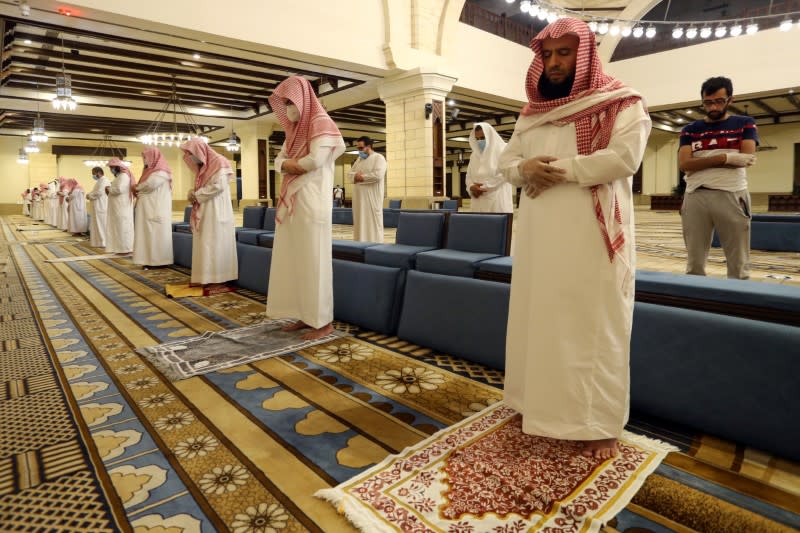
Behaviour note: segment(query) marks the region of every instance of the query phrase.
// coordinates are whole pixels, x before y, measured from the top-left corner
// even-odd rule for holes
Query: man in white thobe
[[[373,140],[366,136],[362,136],[357,140],[358,158],[353,165],[349,174],[353,181],[352,204],[354,241],[384,243],[383,214],[384,181],[387,168],[386,158],[373,150]]]
[[[584,22],[564,17],[546,27],[531,43],[535,56],[525,81],[528,99],[499,165],[510,182],[525,189],[519,211],[517,244],[511,290],[507,336],[504,401],[522,414],[524,433],[581,442],[581,454],[603,460],[617,454],[617,441],[627,420],[629,401],[629,351],[633,309],[635,253],[631,178],[642,160],[651,124],[640,95],[602,71],[595,44],[595,36]]]
[[[143,150],[144,171],[135,189],[136,193],[134,244],[133,259],[134,264],[141,265],[146,269],[150,267],[170,265],[174,263],[173,254],[171,216],[172,218],[172,185],[171,170],[159,149],[155,147],[148,147]]]
[[[68,231],[74,235],[85,233],[88,229],[88,221],[86,209],[86,196],[83,187],[74,179],[69,179],[68,186],[69,193],[66,199],[68,203],[69,208]]]
[[[57,228],[61,230],[67,231],[69,222],[69,211],[67,198],[69,194],[68,185],[68,179],[63,177],[59,177],[58,200],[58,213]]]
[[[22,214],[28,216],[32,216],[32,211],[31,207],[32,201],[32,194],[31,189],[26,189],[26,191],[22,193]]]
[[[191,284],[211,288],[220,288],[225,282],[238,279],[238,265],[235,230],[229,183],[235,176],[228,159],[216,152],[202,140],[195,138],[183,144],[184,161],[195,175],[194,187],[189,191],[188,199],[192,206],[191,225],[193,235],[192,246]]]
[[[91,201],[93,212],[90,223],[90,246],[98,248],[105,248],[108,201],[108,196],[105,189],[110,186],[110,181],[104,175],[104,171],[99,167],[92,168],[92,176],[95,181],[93,190],[87,194],[87,198]]]
[[[43,202],[43,207],[45,211],[44,216],[44,221],[51,226],[57,226],[58,214],[58,179],[53,179],[47,185],[46,193],[44,190],[40,190],[40,194]]]
[[[514,188],[505,178],[498,167],[498,162],[506,144],[493,127],[486,122],[475,123],[470,134],[469,141],[472,152],[467,170],[466,184],[471,200],[470,206],[472,212],[505,213],[513,213],[514,206],[513,201]]]
[[[107,164],[115,178],[106,189],[108,195],[106,247],[106,252],[121,255],[126,255],[132,252],[134,239],[133,206],[134,197],[133,190],[135,183],[129,169],[117,158],[113,158]]]
[[[275,318],[292,318],[297,321],[284,329],[288,331],[313,328],[302,337],[308,340],[320,338],[333,331],[332,241],[332,198],[331,194],[335,161],[346,149],[340,132],[317,99],[310,84],[305,78],[290,77],[279,85],[269,98],[270,106],[286,132],[286,139],[275,161],[275,168],[284,175],[276,215],[276,233],[274,241],[267,299],[267,316]]]

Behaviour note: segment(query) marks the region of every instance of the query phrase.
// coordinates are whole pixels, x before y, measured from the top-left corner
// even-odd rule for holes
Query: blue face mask
[[[480,139],[476,141],[481,152],[484,151],[484,150],[486,146],[486,140],[484,139]]]
[[[364,151],[359,151],[358,154],[359,158],[364,159],[368,158],[370,156]]]

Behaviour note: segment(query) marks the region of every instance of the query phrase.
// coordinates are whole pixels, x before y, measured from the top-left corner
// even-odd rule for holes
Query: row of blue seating
[[[784,215],[754,214],[751,219],[751,249],[767,251],[777,251],[800,252],[800,215]],[[715,232],[712,241],[712,247],[721,247],[719,235]]]
[[[635,411],[669,420],[740,443],[762,449],[790,459],[800,460],[800,427],[797,423],[800,392],[794,380],[800,373],[800,288],[746,281],[717,279],[638,271],[631,348],[631,406]],[[498,370],[504,369],[510,284],[483,279],[421,271],[419,251],[412,269],[409,261],[392,266],[333,259],[334,317],[339,320],[389,335]],[[238,241],[239,285],[267,295],[272,248]],[[474,264],[477,278],[493,274],[499,279],[510,280],[513,259],[499,255]],[[175,263],[191,267],[191,233],[174,232]],[[442,226],[440,230],[449,236],[449,227]],[[450,215],[448,223],[460,218]],[[417,238],[427,234],[411,232]],[[411,217],[413,223],[423,218]],[[403,229],[403,218],[397,233]]]

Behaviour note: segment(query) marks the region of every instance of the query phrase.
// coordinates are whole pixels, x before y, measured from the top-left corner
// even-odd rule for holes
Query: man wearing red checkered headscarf
[[[633,306],[635,257],[631,178],[641,163],[651,124],[640,94],[604,73],[598,57],[594,35],[583,21],[565,18],[548,25],[531,43],[535,56],[526,76],[528,103],[522,110],[511,139],[498,164],[507,179],[525,190],[520,202],[507,335],[505,401],[523,415],[523,430],[527,433],[582,442],[582,454],[604,460],[617,453],[616,442],[627,420],[629,397],[629,350]]]
[[[320,338],[332,332],[333,308],[332,265],[332,191],[335,160],[344,152],[345,146],[341,133],[318,100],[310,83],[302,77],[290,77],[282,82],[268,99],[271,108],[286,133],[286,139],[273,165],[282,175],[282,184],[276,212],[276,228],[270,272],[266,315],[273,318],[291,318],[296,320],[286,331],[312,328],[303,338],[310,340]]]

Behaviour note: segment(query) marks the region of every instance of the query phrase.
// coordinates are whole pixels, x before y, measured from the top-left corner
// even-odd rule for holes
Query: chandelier
[[[200,127],[184,107],[177,94],[177,87],[174,74],[173,77],[171,94],[169,99],[148,127],[146,132],[138,138],[143,144],[150,145],[176,147],[191,139],[198,138],[207,143],[209,139],[202,131]],[[177,116],[180,113],[186,123],[179,128]],[[168,114],[172,114],[172,122],[168,121]]]
[[[56,110],[73,111],[77,108],[77,101],[72,97],[71,76],[65,72],[64,47],[64,39],[62,33],[62,72],[56,76],[56,96],[52,101],[53,106]]]
[[[91,168],[96,167],[105,167],[111,158],[117,158],[121,160],[124,166],[130,167],[132,162],[125,159],[125,151],[114,143],[110,135],[104,135],[103,139],[93,152],[89,159],[83,161],[84,165]]]
[[[233,120],[231,120],[231,133],[224,146],[227,152],[239,152],[241,145],[241,140],[235,133],[233,126]]]
[[[29,158],[24,148],[20,148],[18,154],[17,163],[22,164],[28,164],[29,162]]]
[[[34,120],[32,131],[30,136],[33,141],[37,143],[41,142],[43,143],[48,141],[48,136],[46,133],[45,128],[44,119],[40,118],[37,111],[37,116]]]
[[[41,151],[38,145],[34,139],[33,141],[33,135],[29,135],[26,143],[23,150],[27,153],[37,153]]]

